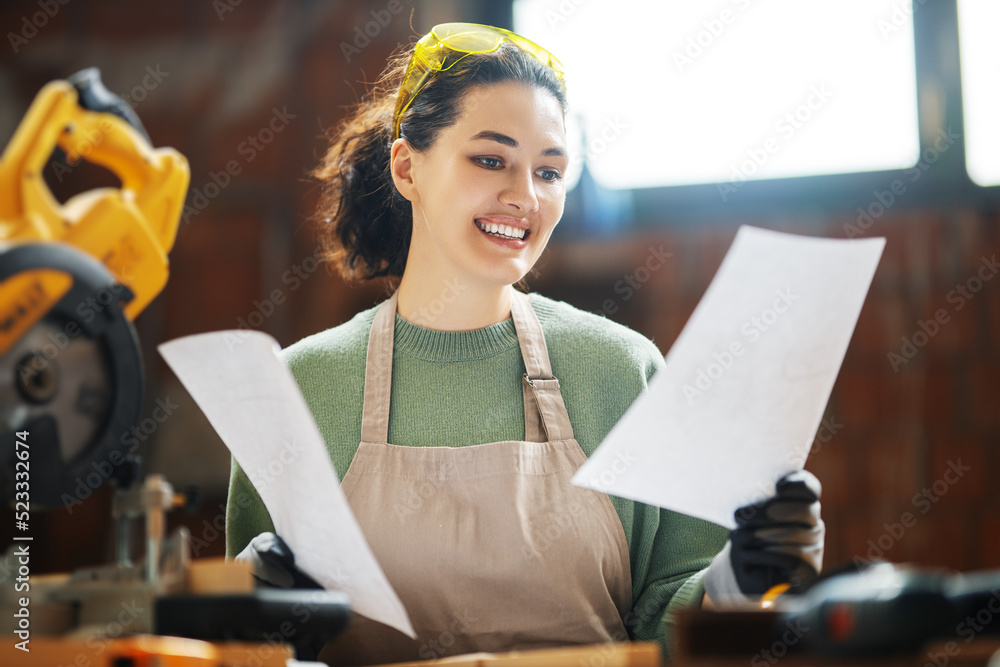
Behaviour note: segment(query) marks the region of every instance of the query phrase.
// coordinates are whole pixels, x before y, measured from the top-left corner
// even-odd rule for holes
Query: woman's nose
[[[528,213],[536,211],[539,205],[531,172],[522,172],[518,170],[511,170],[511,176],[504,189],[500,194],[499,199],[502,204],[513,206],[521,213]]]

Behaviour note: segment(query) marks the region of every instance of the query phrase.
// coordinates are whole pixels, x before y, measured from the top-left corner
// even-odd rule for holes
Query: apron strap
[[[525,420],[525,441],[541,442],[573,439],[573,430],[561,394],[558,380],[553,376],[542,329],[526,295],[515,290],[512,299],[512,315],[526,371],[522,380]],[[363,442],[387,443],[392,371],[393,343],[398,291],[380,306],[376,312],[370,334],[367,351],[361,438]]]
[[[364,384],[364,396],[362,418],[361,441],[366,442],[387,444],[391,386],[394,333],[398,290],[378,308],[375,315],[368,343]]]
[[[511,310],[526,370],[522,383],[524,398],[525,426],[525,441],[541,442],[573,439],[573,430],[560,392],[558,380],[552,375],[549,357],[541,326],[529,302],[529,296],[515,290],[512,297]]]

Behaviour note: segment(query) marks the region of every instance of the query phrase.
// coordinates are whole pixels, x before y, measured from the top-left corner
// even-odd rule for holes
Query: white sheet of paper
[[[321,435],[289,369],[278,357],[279,347],[274,339],[262,332],[222,331],[179,338],[160,345],[159,350],[253,483],[270,514],[277,532],[291,547],[298,566],[328,589],[347,592],[354,612],[391,626],[415,639],[414,629],[402,604],[376,560],[347,502]]]
[[[715,277],[665,359],[665,364],[573,479],[574,484],[696,516],[734,529],[734,510],[774,494],[774,482],[787,472],[803,468],[884,246],[884,239],[838,240],[799,236],[742,226]]]

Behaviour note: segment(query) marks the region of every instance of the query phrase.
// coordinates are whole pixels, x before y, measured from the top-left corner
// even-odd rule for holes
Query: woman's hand
[[[253,575],[258,582],[265,587],[307,589],[322,589],[323,587],[311,577],[296,566],[294,555],[285,541],[274,533],[266,532],[258,535],[234,559],[249,561],[253,567]]]
[[[787,583],[795,587],[804,586],[816,578],[822,567],[825,529],[820,513],[821,484],[813,474],[803,470],[787,474],[776,483],[776,491],[773,497],[738,509],[734,515],[738,526],[730,533],[730,540],[709,566],[704,581],[707,596],[717,608],[750,602],[778,584]]]

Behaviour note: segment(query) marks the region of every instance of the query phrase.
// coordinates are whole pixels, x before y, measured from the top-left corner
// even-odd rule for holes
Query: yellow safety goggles
[[[401,117],[422,89],[436,72],[447,70],[468,55],[494,52],[505,41],[512,43],[552,70],[560,84],[565,85],[563,67],[558,59],[539,45],[508,30],[485,25],[469,23],[444,23],[436,26],[417,42],[400,87],[393,117],[393,140],[399,138]]]

